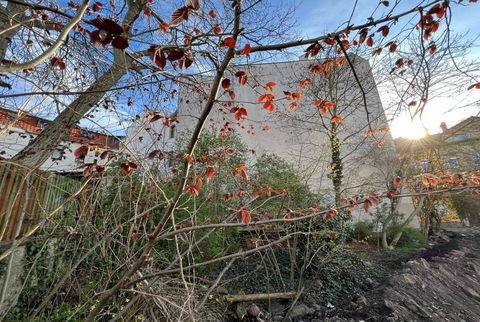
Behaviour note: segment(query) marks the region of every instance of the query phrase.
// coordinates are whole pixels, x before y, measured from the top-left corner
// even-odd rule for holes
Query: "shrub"
[[[416,228],[410,227],[404,227],[402,235],[396,247],[403,247],[407,248],[416,247],[421,247],[427,243],[427,238],[422,234],[421,230]],[[387,228],[387,236],[388,240],[391,240],[399,230],[401,226],[400,224],[394,224]]]

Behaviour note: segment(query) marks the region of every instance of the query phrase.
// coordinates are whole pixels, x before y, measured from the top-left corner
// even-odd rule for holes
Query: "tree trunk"
[[[4,30],[20,21],[24,19],[23,13],[25,8],[12,2],[8,2],[6,7],[0,6],[0,31]],[[12,38],[14,37],[18,30],[18,28],[14,28],[4,33],[0,36],[0,60],[5,59],[7,48],[10,43]]]
[[[423,203],[425,199],[425,196],[422,196],[417,206],[412,212],[402,225],[400,227],[399,231],[396,233],[391,242],[389,248],[395,248],[403,233],[403,231],[418,214],[422,208],[423,207]]]
[[[111,67],[87,89],[86,93],[80,95],[63,111],[49,125],[42,133],[34,139],[18,154],[11,160],[31,168],[38,167],[48,159],[52,151],[62,142],[66,141],[69,137],[72,128],[76,127],[78,123],[102,98],[107,90],[115,86],[118,82],[127,72],[130,67],[131,59],[127,56],[123,50],[114,49],[113,52],[114,61]],[[138,3],[128,0],[128,10],[122,22],[132,26],[142,9],[143,4]]]

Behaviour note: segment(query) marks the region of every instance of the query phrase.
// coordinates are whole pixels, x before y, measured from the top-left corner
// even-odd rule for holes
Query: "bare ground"
[[[455,227],[450,230],[450,237],[440,236],[434,246],[415,256],[405,264],[404,268],[388,277],[382,285],[360,295],[344,305],[315,312],[309,316],[298,317],[297,321],[446,321],[480,321],[480,232],[476,229],[466,229]],[[452,236],[451,231],[456,231]]]

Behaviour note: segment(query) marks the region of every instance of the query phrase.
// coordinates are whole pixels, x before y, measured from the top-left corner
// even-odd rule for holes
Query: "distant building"
[[[311,74],[313,66],[326,63],[326,61],[307,59],[274,63],[254,64],[242,66],[233,66],[224,76],[230,80],[230,89],[236,94],[232,104],[231,93],[221,87],[217,101],[205,124],[205,130],[220,133],[227,127],[236,132],[252,152],[252,162],[256,157],[267,153],[274,154],[281,157],[296,167],[312,190],[320,193],[331,190],[332,160],[328,129],[322,123],[330,124],[330,118],[325,116],[322,120],[318,107],[313,104],[319,99],[332,100],[326,97],[334,95],[338,114],[345,118],[339,126],[340,146],[343,165],[343,180],[344,196],[350,196],[361,192],[385,190],[385,179],[380,168],[388,164],[379,158],[395,157],[394,143],[389,132],[380,133],[378,129],[386,127],[387,122],[370,66],[366,59],[350,55],[363,88],[358,85],[349,65],[345,64],[339,67],[335,66],[331,69],[332,77],[328,78],[323,75]],[[157,149],[167,152],[160,166],[164,167],[168,165],[169,160],[167,156],[175,150],[175,134],[193,130],[202,111],[212,78],[207,77],[199,77],[195,86],[180,84],[178,108],[174,116],[178,122],[173,129],[165,127],[161,121],[150,123],[147,117],[143,117],[128,129],[126,143],[127,149],[144,156]],[[264,108],[264,102],[259,102],[259,96],[265,93],[264,85],[269,82],[275,82],[275,86],[271,92],[275,97],[275,108],[272,112]],[[364,137],[369,127],[365,110],[364,99],[367,103],[371,127],[377,130],[376,137]],[[243,121],[237,120],[233,111],[234,107],[244,107],[248,114]],[[237,71],[245,71],[248,77],[248,85],[242,86],[239,82]],[[293,100],[286,100],[287,93],[301,91],[301,97]],[[306,79],[312,80],[311,86],[299,89],[299,82]],[[400,207],[406,214],[412,209],[411,202]],[[293,111],[290,105],[293,101],[297,105]]]
[[[80,128],[75,128],[71,130],[70,135],[67,141],[60,144],[57,148],[53,150],[51,156],[40,168],[41,170],[62,173],[78,174],[84,172],[84,165],[95,164],[102,165],[106,163],[108,158],[100,158],[101,153],[105,151],[117,151],[120,145],[120,141],[118,137]],[[16,111],[0,108],[0,158],[9,159],[16,155],[34,139],[51,121],[31,115],[22,113],[21,114]],[[82,146],[88,146],[89,151],[84,157],[76,158],[74,154],[75,150]]]
[[[403,159],[409,159],[409,166],[413,173],[431,173],[437,175],[445,174],[451,172],[459,172],[480,170],[480,117],[476,117],[472,116],[460,122],[448,129],[445,123],[441,124],[442,133],[430,135],[416,140],[400,138],[395,140],[398,152]]]
[[[480,170],[480,117],[474,117],[472,116],[448,128],[445,123],[441,124],[441,133],[431,135],[415,140],[400,138],[395,140],[398,154],[403,163],[406,174],[410,177],[424,173],[432,174],[438,177],[451,173],[467,173]],[[441,198],[448,210],[444,220],[451,220],[456,221],[459,217],[450,197],[446,196]]]

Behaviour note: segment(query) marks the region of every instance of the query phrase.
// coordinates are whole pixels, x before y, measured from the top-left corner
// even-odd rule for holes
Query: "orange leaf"
[[[204,175],[207,181],[208,182],[212,179],[216,171],[216,168],[213,166],[209,166],[211,167],[208,167]]]
[[[240,84],[241,85],[245,85],[247,83],[247,79],[248,79],[247,75],[245,71],[237,71],[235,74],[236,78],[237,77]]]
[[[250,215],[246,208],[242,208],[241,211],[241,222],[247,224],[249,224],[251,219],[250,216]]]
[[[234,38],[230,37],[228,37],[224,39],[220,45],[220,47],[224,47],[233,48],[231,49],[235,48],[235,46],[236,42]]]
[[[332,117],[331,122],[333,124],[337,124],[337,125],[343,122],[343,117],[338,115],[336,115]]]
[[[394,178],[393,179],[392,181],[395,186],[400,186],[402,184],[402,180],[401,177],[398,176]]]
[[[430,183],[430,179],[428,177],[424,176],[422,178],[422,182],[424,186],[428,186]]]
[[[374,43],[374,41],[372,35],[370,35],[367,39],[366,44],[368,45],[366,46],[372,47]]]
[[[230,110],[230,113],[234,113],[235,115],[235,119],[238,121],[242,121],[245,117],[246,119],[247,114],[247,110],[245,108],[241,107],[235,107]]]
[[[212,18],[216,18],[217,15],[215,9],[214,11],[213,9],[209,11],[208,15]]]
[[[247,43],[244,47],[243,50],[243,54],[247,56],[248,58],[250,55],[251,49],[251,45]]]
[[[307,78],[303,80],[302,80],[299,85],[300,89],[302,89],[312,84],[312,80],[311,78]]]
[[[187,194],[188,193],[193,197],[197,197],[199,195],[200,189],[199,187],[193,184],[186,187]]]
[[[214,33],[217,35],[221,33],[222,32],[221,28],[219,24],[215,24],[213,28]]]
[[[265,84],[265,90],[269,91],[273,91],[273,90],[276,85],[276,83],[272,81]]]
[[[294,110],[298,108],[298,104],[297,102],[293,102],[288,106],[288,110],[290,111]]]

